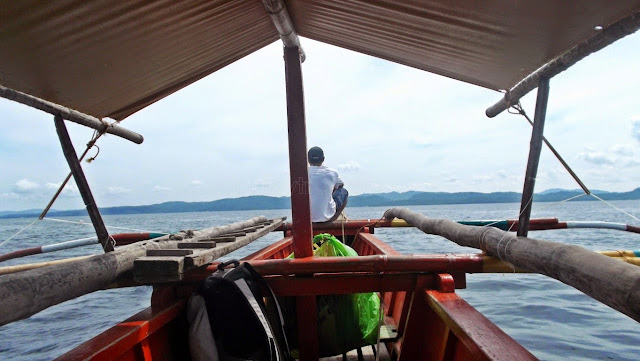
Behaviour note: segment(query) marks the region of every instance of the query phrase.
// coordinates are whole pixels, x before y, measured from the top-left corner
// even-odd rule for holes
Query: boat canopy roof
[[[106,117],[120,120],[164,97],[279,39],[279,35],[261,0],[173,1],[88,1],[60,0],[52,2],[26,0],[22,1],[4,1],[0,9],[0,79],[1,85],[101,118]],[[544,65],[576,46],[596,36],[600,30],[640,11],[640,0],[542,0],[530,1],[508,0],[349,0],[284,0],[298,35],[495,90],[507,90]]]

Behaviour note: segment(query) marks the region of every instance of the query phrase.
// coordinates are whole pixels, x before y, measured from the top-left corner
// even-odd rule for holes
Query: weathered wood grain
[[[147,249],[175,248],[177,241],[169,241],[169,235],[155,239],[117,248],[115,251],[72,262],[34,269],[0,276],[0,326],[16,320],[23,319],[51,306],[77,297],[89,293],[106,288],[110,285],[120,280],[125,280],[131,277],[135,258],[146,256]],[[266,217],[256,217],[245,221],[195,232],[194,242],[198,237],[211,238],[251,226],[258,223],[266,221]]]
[[[517,267],[549,276],[575,288],[640,322],[640,268],[631,264],[622,262],[575,245],[564,244],[516,236],[493,227],[465,226],[449,220],[433,219],[407,209],[399,208],[391,208],[385,214],[386,219],[399,218],[427,233],[441,236],[463,246],[480,249],[489,255],[510,263]]]

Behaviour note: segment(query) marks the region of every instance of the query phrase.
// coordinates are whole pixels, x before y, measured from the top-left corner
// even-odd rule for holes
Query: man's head
[[[311,165],[316,166],[322,165],[322,164],[324,160],[324,155],[323,150],[319,147],[315,146],[311,148],[310,148],[308,152],[308,160]]]

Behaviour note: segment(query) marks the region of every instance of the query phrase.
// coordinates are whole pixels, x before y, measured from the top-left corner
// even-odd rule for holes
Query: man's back
[[[318,166],[310,165],[308,169],[309,177],[311,220],[313,222],[323,222],[332,218],[336,212],[336,204],[333,199],[332,194],[336,185],[344,184],[335,170],[322,165]]]

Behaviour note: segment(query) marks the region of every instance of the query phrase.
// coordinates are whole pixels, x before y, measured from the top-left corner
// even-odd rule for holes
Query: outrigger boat
[[[455,289],[466,288],[465,274],[506,269],[541,273],[561,281],[640,322],[640,269],[633,264],[577,247],[528,238],[532,199],[543,134],[550,79],[584,57],[637,30],[640,25],[640,1],[521,2],[511,1],[458,2],[438,1],[234,0],[230,1],[138,2],[4,2],[0,14],[0,96],[52,113],[64,152],[105,253],[0,275],[0,326],[21,319],[61,302],[108,287],[154,285],[150,307],[61,356],[60,360],[190,360],[185,311],[186,298],[216,267],[217,259],[271,231],[283,231],[283,239],[244,258],[260,273],[278,296],[295,296],[300,360],[316,360],[323,354],[318,341],[316,297],[321,295],[377,292],[382,300],[385,332],[378,356],[400,360],[528,360],[537,358],[456,294]],[[465,225],[445,220],[430,219],[406,209],[390,209],[381,219],[312,224],[309,210],[306,133],[301,64],[305,57],[298,35],[328,43],[505,93],[501,100],[485,111],[491,117],[519,104],[519,99],[537,87],[538,92],[529,159],[522,198],[520,218],[509,226],[517,235],[486,225]],[[139,143],[143,137],[120,126],[119,122],[135,112],[279,39],[283,41],[286,79],[292,223],[279,219],[255,218],[226,226],[178,233],[119,247],[106,229],[65,128],[65,119]],[[374,235],[376,228],[407,225],[483,251],[479,254],[403,256]],[[313,257],[311,238],[318,233],[336,234],[357,251],[360,257]],[[296,259],[286,258],[294,251]]]

